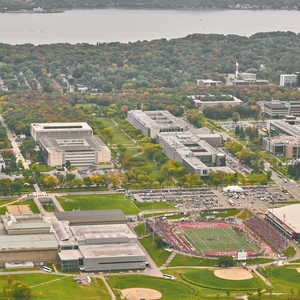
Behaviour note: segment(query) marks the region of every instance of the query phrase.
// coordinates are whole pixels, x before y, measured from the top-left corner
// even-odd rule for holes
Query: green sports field
[[[233,230],[231,226],[221,228],[196,228],[186,229],[182,227],[178,229],[183,236],[193,247],[200,254],[204,253],[208,254],[225,255],[231,255],[230,251],[245,250],[252,253],[256,252],[260,249],[255,245],[249,244]]]

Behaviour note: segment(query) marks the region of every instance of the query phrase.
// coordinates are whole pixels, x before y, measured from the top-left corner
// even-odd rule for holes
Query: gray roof
[[[139,256],[144,258],[145,259],[146,257],[144,253],[136,243],[129,243],[127,244],[115,244],[93,245],[88,245],[80,246],[79,248],[82,254],[85,259],[92,258],[105,258],[107,259],[112,258],[116,259],[118,257],[122,257]]]
[[[78,211],[60,212],[56,212],[54,213],[56,217],[59,221],[69,221],[71,225],[82,224],[101,224],[122,223],[126,223],[127,220],[125,215],[124,214],[121,210],[87,210],[85,211]]]
[[[75,151],[73,150],[80,151],[101,150],[108,150],[107,146],[98,138],[98,137],[94,136],[93,137],[75,138],[42,138],[38,141],[43,147],[47,149],[48,152],[69,151]],[[81,141],[81,143],[74,144],[70,142],[73,141],[76,140]]]
[[[50,249],[58,249],[58,242],[55,237],[56,236],[52,233],[48,234],[41,234],[19,235],[1,235],[0,238],[0,250],[3,251],[8,250],[6,251],[12,250],[16,251],[17,250],[23,250]]]

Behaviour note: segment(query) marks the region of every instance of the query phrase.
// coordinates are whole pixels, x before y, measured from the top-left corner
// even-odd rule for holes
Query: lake
[[[300,32],[300,11],[281,11],[265,10],[261,11],[243,10],[198,10],[190,11],[156,10],[97,9],[95,10],[72,10],[56,14],[24,13],[8,13],[0,14],[0,42],[14,45],[28,43],[36,44],[69,43],[74,44],[83,42],[93,44],[105,42],[134,42],[138,40],[150,40],[164,38],[169,39],[183,37],[195,33],[202,33],[233,34],[249,36],[257,32],[280,31],[287,31]]]

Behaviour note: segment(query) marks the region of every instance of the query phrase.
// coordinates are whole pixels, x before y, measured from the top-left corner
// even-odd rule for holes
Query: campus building
[[[51,230],[50,224],[46,222],[40,214],[34,214],[7,214],[1,216],[0,229],[0,265],[3,267],[7,267],[33,265],[39,266],[42,263],[51,263],[56,262],[59,249],[59,245],[54,233]]]
[[[220,99],[219,100],[215,100],[215,96],[213,95],[191,95],[187,97],[190,99],[194,102],[194,106],[202,112],[205,107],[209,106],[209,107],[221,105],[228,106],[232,106],[243,105],[243,101],[231,95],[224,95],[219,97],[224,97],[224,101]],[[228,98],[226,99],[225,97],[229,97],[229,100]]]
[[[289,110],[288,106],[287,106],[279,100],[271,100],[273,101],[264,103],[263,108],[263,110],[264,114],[269,116],[272,117],[284,116],[289,115]]]
[[[300,126],[296,124],[297,125],[292,125],[287,122],[283,120],[268,120],[267,123],[267,128],[269,133],[272,133],[278,135],[279,135],[300,136]],[[296,123],[295,119],[294,122]]]
[[[85,122],[74,122],[72,123],[32,123],[30,127],[30,132],[33,139],[37,142],[42,138],[55,138],[59,139],[64,138],[77,138],[92,137],[93,133],[92,128]]]
[[[127,220],[121,210],[108,210],[104,211],[88,211],[56,212],[52,224],[57,235],[61,251],[58,254],[58,261],[63,271],[79,270],[88,272],[101,271],[126,270],[145,269],[146,265],[146,256],[137,243],[137,237],[132,232],[126,223]]]
[[[202,87],[214,86],[218,86],[223,84],[222,81],[217,81],[210,79],[199,79],[201,80],[197,80],[197,86]]]
[[[11,268],[16,267],[28,267],[39,266],[48,263],[59,263],[62,271],[85,271],[89,272],[100,271],[127,270],[145,269],[146,265],[146,256],[138,244],[136,235],[132,232],[126,223],[127,219],[121,210],[103,210],[99,211],[87,211],[55,212],[54,216],[46,220],[39,214],[9,214],[1,216],[0,229],[0,265]]]
[[[152,138],[153,140],[156,136],[156,134],[163,132],[180,132],[187,131],[190,127],[188,123],[182,119],[177,118],[168,111],[164,110],[154,111],[150,111],[132,110],[127,112],[127,119],[129,123],[137,129],[140,129],[144,135]]]
[[[298,82],[299,74],[281,74],[280,77],[280,86],[297,86],[298,84]]]
[[[283,136],[279,136],[270,138],[268,137],[264,137],[262,143],[263,148],[269,153],[274,156],[282,156],[287,158],[288,159],[296,159],[300,158],[300,137],[298,136]]]
[[[300,116],[300,101],[289,101],[273,100],[270,102],[263,102],[262,107],[263,113],[271,117],[284,116],[290,115],[288,116]]]
[[[209,175],[209,173],[218,170],[226,172],[233,172],[230,168],[226,167],[226,156],[215,149],[210,143],[211,143],[215,146],[221,146],[221,137],[215,134],[209,135],[205,135],[197,134],[197,131],[191,131],[187,132],[167,133],[157,134],[157,142],[162,146],[164,154],[171,159],[180,162],[183,166],[187,168],[190,173],[199,175],[204,177]]]
[[[42,152],[44,159],[45,163],[49,166],[62,166],[68,161],[74,166],[90,166],[99,163],[109,163],[111,159],[111,152],[109,148],[97,137],[93,136],[94,137],[78,138],[66,138],[62,139],[52,138],[41,138],[39,141],[39,146]]]

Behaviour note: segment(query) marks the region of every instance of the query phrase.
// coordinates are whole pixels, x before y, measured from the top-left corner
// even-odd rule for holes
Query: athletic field
[[[230,225],[221,223],[199,223],[195,224],[187,224],[179,226],[178,229],[182,235],[192,246],[197,252],[201,254],[212,255],[228,255],[235,256],[238,249],[239,250],[245,250],[248,254],[252,254],[256,253],[258,249],[257,246],[248,244],[243,238],[238,235]]]

